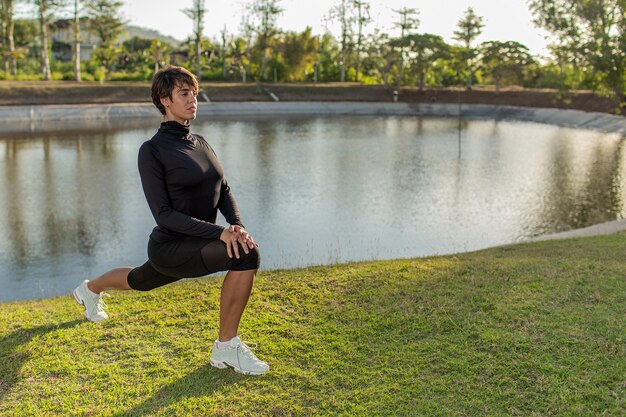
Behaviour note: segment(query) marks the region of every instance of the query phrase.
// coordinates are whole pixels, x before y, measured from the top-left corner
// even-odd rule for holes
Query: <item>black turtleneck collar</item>
[[[176,138],[183,139],[189,139],[190,131],[190,124],[183,125],[176,121],[165,121],[160,124],[159,133],[165,134]]]

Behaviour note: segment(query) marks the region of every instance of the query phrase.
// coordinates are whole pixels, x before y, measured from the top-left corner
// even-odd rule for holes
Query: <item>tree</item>
[[[466,49],[471,49],[472,43],[482,32],[484,26],[483,21],[483,17],[477,16],[470,6],[466,11],[464,17],[457,22],[458,30],[454,31],[454,39],[462,42]]]
[[[226,26],[225,25],[220,34],[221,36],[221,44],[220,57],[222,61],[222,78],[225,80],[227,76],[227,47],[229,42],[229,38]]]
[[[252,56],[252,49],[254,30],[254,26],[251,21],[251,17],[249,13],[244,13],[241,24],[242,37],[245,44],[245,55],[247,62],[246,61],[247,66],[244,66],[242,56],[240,61],[243,68],[245,68],[243,74],[242,81],[243,79],[244,84],[251,74]],[[242,44],[238,43],[239,47]]]
[[[7,30],[6,27],[7,23],[6,8],[4,4],[4,0],[1,0],[0,3],[0,56],[4,57],[6,53],[6,34]],[[5,61],[5,68],[6,66],[6,59]],[[6,72],[6,67],[5,70]]]
[[[339,46],[335,38],[331,33],[327,32],[321,38],[318,42],[317,58],[318,64],[318,77],[320,81],[335,81],[340,78],[341,69],[337,64],[337,57],[340,53]]]
[[[17,50],[25,48],[34,45],[39,37],[39,22],[32,19],[16,19],[14,22],[14,35],[15,45]]]
[[[247,72],[246,68],[248,55],[247,51],[248,47],[247,41],[242,37],[240,36],[233,39],[231,43],[231,51],[230,49],[232,64],[239,69],[240,76],[243,83],[246,83]]]
[[[414,34],[405,37],[406,43],[414,57],[413,62],[418,75],[419,91],[423,91],[424,81],[427,71],[437,59],[448,58],[448,46],[441,36],[430,34]]]
[[[555,35],[558,39],[559,44],[552,46],[569,52],[578,59],[581,64],[598,75],[603,86],[614,94],[621,107],[626,107],[626,0],[531,0],[529,4],[531,12],[535,15],[535,23]]]
[[[184,9],[183,11],[194,23],[195,51],[197,67],[197,72],[196,76],[200,82],[202,75],[201,55],[202,53],[202,33],[204,29],[204,18],[207,11],[205,7],[205,0],[193,0],[192,8]]]
[[[152,39],[148,51],[149,56],[153,60],[154,64],[154,73],[158,72],[159,68],[166,66],[169,62],[171,53],[174,49],[169,44],[158,39]]]
[[[166,65],[169,61],[170,54],[173,49],[169,44],[158,39],[143,38],[138,36],[135,36],[122,43],[122,52],[119,61],[122,62],[126,71],[133,71],[137,73],[143,73],[147,78],[151,75],[150,68],[154,68],[154,74],[158,71],[160,67]]]
[[[356,15],[355,18],[357,26],[356,55],[356,74],[355,81],[359,82],[359,75],[361,68],[361,52],[363,44],[363,28],[373,21],[370,14],[370,4],[362,0],[352,0],[353,7]]]
[[[45,80],[51,80],[51,74],[49,52],[48,34],[49,18],[49,9],[51,5],[50,0],[37,0],[40,28],[42,71]]]
[[[472,46],[473,41],[481,34],[484,26],[483,21],[483,17],[476,15],[470,6],[466,11],[464,17],[457,22],[458,30],[454,31],[454,36],[453,38],[461,43],[465,49],[464,60],[467,73],[467,88],[471,89],[472,79],[474,74],[473,61],[476,55],[476,50]]]
[[[267,51],[270,39],[278,33],[278,29],[276,26],[277,17],[285,10],[279,5],[280,0],[256,0],[252,7],[253,14],[258,20],[257,30],[259,35],[262,54],[262,61],[261,70],[263,79],[267,81]]]
[[[400,39],[404,39],[409,32],[418,28],[420,23],[417,17],[419,13],[418,9],[404,7],[397,10],[393,10],[398,16],[399,20],[394,23],[394,27],[400,28]],[[397,81],[397,87],[401,85],[403,77],[404,61],[404,53],[405,55],[404,45],[400,42],[400,54],[399,73]]]
[[[386,89],[389,87],[389,77],[392,69],[396,63],[398,55],[393,42],[389,38],[388,34],[380,33],[379,31],[375,31],[369,38],[367,44],[367,52],[366,57],[364,60],[364,68],[370,68],[378,74],[382,80]]]
[[[350,12],[350,5],[349,0],[339,0],[341,1],[330,10],[328,19],[333,20],[335,19],[339,21],[341,28],[341,51],[340,74],[340,81],[345,83],[346,76],[347,56],[347,52],[351,44],[353,19]]]
[[[123,30],[124,23],[120,17],[120,9],[123,4],[121,1],[113,0],[89,0],[86,4],[87,13],[90,28],[100,38],[100,44],[97,48],[95,54],[96,57],[107,73],[111,71],[114,62],[116,57],[116,52],[114,48],[114,43]]]
[[[526,46],[514,41],[500,42],[502,41],[489,41],[481,44],[479,48],[481,52],[483,65],[488,71],[494,79],[496,86],[496,93],[500,92],[500,85],[502,78],[508,74],[514,75],[520,80],[524,68],[534,62]]]
[[[74,69],[74,73],[75,81],[80,82],[81,80],[81,71],[80,67],[81,63],[80,50],[80,32],[79,9],[79,0],[74,0],[74,19],[73,24],[74,38],[73,57]]]
[[[3,46],[2,50],[4,59],[5,71],[9,72],[9,65],[12,76],[17,76],[17,53],[14,40],[14,29],[13,10],[14,0],[2,0],[0,4],[2,12],[2,41],[0,42]]]
[[[285,34],[283,50],[285,63],[288,67],[289,73],[287,77],[290,81],[298,81],[306,79],[307,70],[310,70],[316,62],[316,56],[319,45],[319,38],[312,36],[312,28],[308,27],[300,34],[292,32]]]

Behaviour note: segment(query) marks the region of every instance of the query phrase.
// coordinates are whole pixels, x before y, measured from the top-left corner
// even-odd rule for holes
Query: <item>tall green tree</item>
[[[154,64],[150,59],[148,51],[151,45],[151,39],[143,38],[139,36],[134,36],[121,43],[121,49],[118,61],[121,65],[124,71],[129,72],[137,72],[142,71]]]
[[[550,32],[558,38],[558,48],[567,50],[589,69],[598,75],[603,86],[613,93],[622,108],[626,106],[626,0],[529,0],[530,9],[534,15],[536,24]]]
[[[81,82],[81,55],[80,48],[81,44],[80,33],[80,13],[79,0],[74,0],[74,18],[72,26],[74,34],[73,53],[74,75],[75,81]]]
[[[205,15],[207,11],[205,7],[205,0],[193,0],[192,7],[182,10],[193,22],[194,26],[195,51],[196,63],[197,67],[196,76],[200,82],[202,75],[202,65],[201,61],[202,51],[202,40],[203,36],[202,33],[204,29],[204,23]]]
[[[124,66],[124,70],[139,73],[144,73],[147,79],[151,74],[149,69],[153,68],[155,74],[159,68],[168,64],[170,55],[173,50],[172,46],[165,42],[158,39],[151,39],[135,36],[122,43],[122,55],[120,58]]]
[[[239,41],[235,44],[240,47],[245,44],[244,54],[239,57],[240,68],[243,68],[242,81],[244,84],[251,75],[252,69],[252,55],[253,41],[255,30],[251,15],[246,10],[242,16],[241,26],[242,40],[243,42]]]
[[[257,30],[259,37],[260,45],[262,53],[262,59],[261,70],[263,80],[267,80],[267,51],[271,40],[279,31],[276,22],[279,16],[284,10],[280,5],[280,0],[256,0],[253,4],[252,8],[253,14],[257,21]]]
[[[220,33],[220,38],[221,42],[220,47],[220,57],[222,65],[222,79],[226,81],[227,73],[227,69],[228,47],[232,41],[231,37],[229,37],[226,25],[225,25]]]
[[[386,89],[389,87],[389,80],[392,69],[396,65],[398,56],[397,51],[393,43],[388,34],[375,31],[368,39],[366,51],[367,51],[364,61],[364,68],[372,68],[382,81]]]
[[[458,29],[454,32],[453,38],[462,44],[464,48],[463,60],[465,61],[465,68],[467,80],[467,88],[470,89],[472,84],[472,80],[474,75],[474,60],[477,54],[477,50],[472,45],[476,38],[481,34],[484,27],[483,21],[483,17],[476,15],[473,9],[469,7],[462,18],[458,21],[457,26]]]
[[[500,90],[500,85],[503,78],[508,75],[513,76],[520,80],[523,74],[523,69],[534,62],[534,61],[527,47],[517,42],[513,41],[502,42],[500,41],[489,41],[481,44],[479,49],[483,65],[495,81],[496,89],[497,94]]]
[[[162,41],[158,39],[152,39],[148,51],[150,57],[154,63],[154,72],[156,73],[160,68],[165,66],[169,64],[170,60],[170,55],[173,51],[173,47],[167,43]]]
[[[308,27],[301,33],[289,32],[285,34],[283,50],[284,56],[284,60],[287,65],[289,72],[286,78],[290,81],[302,81],[306,79],[306,75],[316,62],[316,57],[319,46],[319,41],[318,37],[312,35],[312,29]]]
[[[6,72],[10,71],[13,76],[17,76],[17,52],[15,47],[14,34],[14,0],[2,0],[0,4],[1,10],[1,14],[2,38],[0,42],[2,46],[2,53],[4,60],[5,70]]]
[[[40,28],[41,54],[41,66],[44,80],[51,80],[50,58],[49,37],[49,27],[51,16],[51,12],[56,2],[49,0],[37,0],[39,24]]]
[[[248,45],[246,40],[243,37],[239,36],[232,40],[230,52],[231,56],[231,61],[239,70],[242,82],[246,83],[247,73],[248,57],[247,53]]]
[[[319,41],[319,45],[317,53],[318,69],[318,74],[319,80],[327,82],[339,80],[341,71],[337,57],[341,54],[340,47],[332,33],[326,32]]]
[[[347,57],[348,51],[351,47],[353,30],[354,19],[351,13],[350,7],[351,5],[350,0],[339,0],[339,3],[332,7],[329,12],[328,19],[334,21],[339,21],[341,33],[340,36],[340,43],[341,49],[340,54],[340,81],[344,83],[346,79]]]
[[[373,20],[370,13],[370,5],[368,2],[361,0],[351,0],[355,15],[355,22],[357,27],[356,40],[356,72],[355,81],[359,82],[359,76],[361,69],[361,53],[363,46],[364,38],[363,29]]]
[[[423,91],[425,77],[429,68],[431,68],[433,63],[439,59],[443,59],[448,58],[448,46],[440,35],[428,34],[413,34],[405,37],[405,40],[413,56],[413,64],[418,76],[419,92]]]
[[[89,0],[86,4],[87,17],[89,18],[89,28],[100,38],[100,43],[95,52],[96,58],[105,69],[107,74],[112,70],[113,64],[116,58],[115,42],[123,30],[124,22],[121,17],[120,9],[123,4],[121,1],[113,0]]]
[[[410,32],[416,30],[419,26],[420,22],[418,18],[419,12],[417,9],[404,7],[393,11],[397,16],[398,20],[394,22],[394,27],[399,28],[400,30],[400,40],[404,39]],[[405,48],[405,43],[402,41],[398,43],[400,50],[399,72],[397,80],[397,86],[399,87],[402,82],[404,74]]]
[[[4,4],[4,0],[0,1],[0,55],[4,60],[4,56],[6,53],[6,20],[7,18],[6,13],[6,9]]]
[[[24,48],[31,47],[36,44],[39,37],[39,25],[38,21],[31,19],[15,19],[14,24],[14,38],[17,51],[18,50]]]

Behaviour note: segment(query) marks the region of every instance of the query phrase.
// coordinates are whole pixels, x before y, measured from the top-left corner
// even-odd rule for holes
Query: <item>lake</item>
[[[523,240],[538,235],[572,229],[626,217],[626,145],[619,135],[522,122],[466,121],[450,118],[424,118],[404,116],[340,116],[335,117],[235,118],[195,120],[191,131],[204,136],[217,152],[238,202],[244,224],[260,245],[263,270],[352,261],[411,257],[467,251]],[[84,278],[93,278],[115,266],[135,266],[145,262],[147,238],[154,225],[142,192],[136,164],[138,146],[153,135],[159,124],[139,122],[102,131],[57,131],[46,133],[2,134],[0,143],[0,302],[68,294]]]

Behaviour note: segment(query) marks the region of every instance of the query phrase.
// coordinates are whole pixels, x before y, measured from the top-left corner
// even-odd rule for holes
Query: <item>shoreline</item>
[[[525,244],[581,238],[585,238],[603,236],[607,236],[619,233],[626,232],[626,219],[621,219],[588,226],[583,228],[537,236],[523,240],[495,245],[467,251],[463,251],[439,254],[435,254],[405,258],[405,257],[342,262],[338,264],[317,264],[286,269],[280,268],[276,269],[262,270],[263,274],[272,274],[278,271],[284,272],[287,271],[304,270],[312,268],[339,267],[356,264],[369,263],[384,263],[392,261],[421,260],[435,257],[440,258],[452,257],[461,255],[465,255],[502,248],[507,248]],[[16,304],[28,302],[39,302],[45,300],[61,299],[70,295],[72,292],[65,294],[45,297],[0,301],[0,306],[10,304]],[[223,273],[212,274],[213,277],[223,276]]]
[[[578,229],[574,229],[567,231],[552,233],[531,238],[520,243],[564,239],[583,237],[588,237],[602,235],[608,235],[621,232],[626,230],[626,219],[621,219],[597,224]]]
[[[224,102],[198,103],[198,119],[206,117],[256,117],[319,116],[350,115],[375,116],[458,117],[466,119],[491,120],[507,120],[548,124],[571,128],[595,130],[626,135],[626,117],[596,112],[563,109],[526,107],[506,105],[476,104],[422,103],[344,102],[302,101],[298,102]],[[0,128],[0,133],[38,132],[52,130],[68,130],[68,121],[72,130],[109,128],[107,122],[133,122],[160,120],[160,115],[152,104],[130,103],[114,104],[40,105],[0,107],[0,121],[5,121]]]

